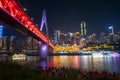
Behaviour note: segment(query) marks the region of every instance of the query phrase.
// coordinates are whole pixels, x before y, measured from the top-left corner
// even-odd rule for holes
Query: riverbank
[[[69,55],[67,56],[72,55],[91,55],[93,53],[49,53],[48,56],[54,56],[65,55]]]
[[[61,52],[63,53],[60,52],[56,53],[58,52],[54,53],[49,53],[48,56],[53,56],[66,55],[68,56],[71,55],[69,56],[73,55],[71,56],[78,55],[87,55],[100,54],[106,55],[111,54],[120,54],[120,51],[87,51],[83,52],[76,52],[72,53],[68,52]]]
[[[12,80],[120,80],[120,73],[109,73],[105,71],[102,71],[100,72],[96,70],[97,71],[88,71],[79,69],[71,68],[67,68],[63,67],[59,68],[53,67],[49,67],[44,70],[40,67],[34,67],[32,68],[28,66],[23,65],[19,65],[16,63],[11,62],[7,61],[3,61],[5,62],[0,62],[0,80],[9,80],[7,79]]]

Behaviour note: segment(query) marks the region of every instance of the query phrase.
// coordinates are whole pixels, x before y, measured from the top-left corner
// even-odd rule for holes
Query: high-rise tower
[[[7,50],[7,37],[4,37],[3,40],[3,50]]]
[[[13,43],[15,36],[11,36],[10,39],[10,43],[9,48],[10,52],[13,48]]]
[[[3,26],[0,26],[0,37],[2,37],[3,33]]]
[[[55,30],[54,33],[54,42],[57,43],[58,43],[58,42],[60,39],[60,31],[59,30]]]
[[[120,39],[120,30],[118,33],[118,39]]]
[[[2,36],[3,34],[3,26],[0,26],[0,50],[2,48],[3,42]]]
[[[86,28],[86,24],[83,20],[80,24],[81,26],[81,34],[82,36],[86,35],[86,31],[87,33]]]

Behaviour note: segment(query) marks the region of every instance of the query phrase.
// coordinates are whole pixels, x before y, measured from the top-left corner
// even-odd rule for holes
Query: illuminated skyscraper
[[[109,36],[109,42],[110,44],[114,42],[114,37],[113,33],[110,33]]]
[[[2,49],[3,41],[2,34],[3,36],[3,26],[0,26],[0,49]]]
[[[86,24],[83,20],[80,24],[81,26],[81,34],[82,36],[87,34],[85,33],[87,32],[86,29]]]
[[[120,39],[120,30],[118,33],[118,39]]]
[[[32,37],[28,37],[26,40],[27,42],[27,49],[30,50],[32,49]]]
[[[9,50],[11,51],[13,48],[13,41],[15,37],[16,36],[12,36],[10,37],[10,41]]]
[[[109,30],[110,35],[112,33],[114,36],[114,29],[112,25],[111,27],[110,25]]]
[[[35,39],[33,37],[32,42],[33,50],[38,50],[39,46],[38,45],[39,42]]]
[[[0,36],[0,51],[2,48],[2,44],[3,40]]]
[[[101,32],[103,33],[100,33],[100,41],[104,42],[105,38],[105,33]]]
[[[4,37],[3,40],[3,50],[7,50],[7,37]]]
[[[58,43],[58,42],[60,39],[60,31],[59,30],[55,30],[54,33],[54,43]]]
[[[118,36],[119,35],[114,35],[114,41],[117,41],[119,39]]]
[[[0,26],[0,37],[2,37],[3,33],[3,26]]]

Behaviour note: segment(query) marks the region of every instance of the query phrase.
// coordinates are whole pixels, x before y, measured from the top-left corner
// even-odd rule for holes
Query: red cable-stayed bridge
[[[36,39],[39,41],[41,41],[47,44],[52,48],[54,48],[54,46],[50,41],[47,36],[40,31],[40,30],[34,23],[27,15],[20,5],[16,0],[0,0],[0,20],[4,21],[5,22],[15,28],[23,32]]]

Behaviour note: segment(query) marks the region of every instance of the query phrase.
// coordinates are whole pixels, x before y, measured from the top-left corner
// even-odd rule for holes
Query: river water
[[[68,55],[64,56],[66,55],[62,56],[63,55],[55,56],[49,56],[47,60],[48,61],[39,61],[35,62],[34,66],[35,65],[39,65],[38,64],[43,67],[49,66],[50,67],[56,67],[60,68],[58,67],[63,67],[63,66],[67,68],[80,68],[84,70],[96,70],[100,71],[104,70],[110,72],[119,72],[120,74],[120,54],[111,54],[107,55],[82,55],[66,56]]]
[[[110,53],[112,54],[105,55],[101,54],[89,55],[65,55],[49,56],[48,55],[47,60],[40,60],[40,57],[38,56],[27,56],[27,59],[23,61],[18,60],[18,63],[22,64],[21,63],[21,62],[33,64],[31,65],[35,66],[42,66],[43,68],[48,67],[63,67],[63,66],[67,68],[80,68],[84,70],[93,70],[91,71],[96,70],[100,71],[104,70],[110,72],[119,72],[120,74],[120,54],[116,53]]]

